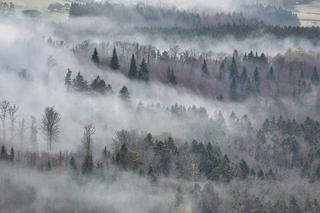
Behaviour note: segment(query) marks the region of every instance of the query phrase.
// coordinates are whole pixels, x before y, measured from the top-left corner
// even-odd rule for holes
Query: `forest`
[[[242,4],[227,0],[223,8],[209,9],[222,2],[214,0],[212,4],[199,2],[198,8],[189,9],[178,2],[173,6],[152,2],[148,3],[112,1],[100,2],[70,2],[69,20],[60,20],[42,15],[28,16],[11,2],[0,2],[0,139],[0,212],[99,213],[151,212],[158,213],[320,213],[320,79],[319,26],[302,27],[296,14],[289,9],[259,4],[249,0]]]

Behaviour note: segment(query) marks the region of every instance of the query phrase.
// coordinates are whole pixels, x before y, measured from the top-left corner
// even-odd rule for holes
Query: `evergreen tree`
[[[243,70],[240,76],[240,95],[243,100],[249,97],[250,97],[252,91],[251,90],[251,83],[249,77],[248,78],[246,67],[243,67]]]
[[[116,159],[117,163],[120,165],[124,167],[126,166],[126,162],[128,153],[128,149],[125,143],[124,142],[121,147],[117,154]]]
[[[130,68],[128,73],[128,77],[131,79],[135,79],[139,76],[136,75],[138,75],[138,71],[136,62],[134,54],[132,54],[132,56],[130,64]]]
[[[91,154],[87,154],[85,157],[84,161],[82,165],[82,174],[89,174],[93,172],[94,165],[93,160],[93,158]]]
[[[51,171],[51,167],[52,169],[50,160],[48,160],[47,165],[46,171],[47,169],[47,171]]]
[[[13,147],[12,147],[10,151],[9,159],[12,163],[14,161],[15,157],[15,155]]]
[[[262,129],[258,130],[256,138],[257,138],[258,145],[259,144],[265,144],[266,142],[266,137],[263,131],[261,130]]]
[[[149,166],[148,169],[148,173],[147,174],[151,181],[152,183],[153,181],[153,183],[157,181],[157,177],[152,166]]]
[[[95,91],[96,92],[102,93],[102,94],[106,92],[107,89],[105,81],[99,78],[101,77],[97,76],[97,78],[92,82],[90,86],[91,90]]]
[[[172,68],[171,70],[169,66],[168,68],[167,73],[167,79],[170,84],[175,86],[177,84],[176,79],[174,72],[174,71]]]
[[[234,78],[232,79],[231,80],[229,92],[229,97],[231,101],[237,101],[239,100],[237,88],[238,87],[237,84],[237,79]]]
[[[239,77],[238,70],[235,58],[233,56],[230,68],[230,74],[229,78],[230,80],[233,79],[237,79]]]
[[[238,101],[239,97],[238,96],[238,77],[239,79],[237,65],[234,57],[233,56],[230,70],[230,74],[229,78],[230,84],[229,93],[229,97],[231,101]]]
[[[260,93],[260,77],[259,72],[257,67],[256,66],[253,76],[253,81],[255,88],[255,92],[258,96]]]
[[[271,66],[268,73],[267,78],[267,80],[275,80],[274,71],[272,66]]]
[[[119,93],[119,96],[122,100],[126,101],[130,101],[130,94],[126,86],[123,86]]]
[[[232,176],[232,169],[230,163],[230,161],[227,155],[224,155],[224,157],[221,164],[221,172],[222,178],[224,182],[229,182],[231,180]]]
[[[0,159],[3,160],[7,160],[8,158],[8,154],[5,146],[3,145],[1,146]]]
[[[98,54],[97,49],[95,48],[91,59],[93,63],[97,65],[98,67],[100,63],[100,62]]]
[[[209,73],[206,60],[204,60],[202,65],[201,72],[202,70],[202,75],[205,76],[209,75]]]
[[[246,178],[249,176],[250,170],[245,160],[242,159],[240,162],[239,166],[240,170],[240,174],[241,178],[245,179]]]
[[[72,84],[71,79],[72,71],[68,68],[65,78],[65,85],[68,90],[70,88]]]
[[[87,83],[84,79],[82,75],[79,73],[81,72],[79,72],[76,77],[73,81],[73,88],[78,91],[87,91],[88,87]]]
[[[257,176],[258,174],[258,178],[263,179],[264,179],[264,175],[265,177],[263,170],[261,169],[259,170]]]
[[[69,164],[71,169],[74,171],[78,170],[77,169],[77,165],[75,160],[73,156],[71,156]]]
[[[220,65],[219,70],[218,79],[220,80],[224,80],[225,78],[225,66],[223,61]]]
[[[149,71],[146,63],[144,57],[142,61],[143,62],[141,62],[138,75],[138,79],[140,80],[147,81],[145,82],[149,81]]]
[[[110,63],[110,68],[114,70],[118,70],[120,67],[120,66],[116,50],[116,48],[114,48],[113,51],[112,57]]]
[[[317,67],[314,67],[313,74],[312,72],[311,80],[313,84],[318,85],[320,83],[320,79],[319,75],[317,71]]]
[[[296,198],[292,196],[290,199],[288,209],[290,213],[302,213],[302,211],[296,199],[294,199]]]

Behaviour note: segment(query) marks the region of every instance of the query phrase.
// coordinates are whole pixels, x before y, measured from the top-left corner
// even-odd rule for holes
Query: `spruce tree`
[[[239,166],[240,170],[240,176],[244,179],[248,177],[250,170],[245,160],[242,159],[240,162]]]
[[[237,65],[234,57],[233,56],[230,70],[230,74],[229,79],[230,83],[229,87],[229,97],[231,101],[238,101],[239,97],[238,96],[238,77],[239,79]]]
[[[223,181],[225,182],[229,182],[231,180],[232,176],[232,169],[230,163],[230,161],[227,155],[224,155],[224,157],[221,164],[221,170],[220,172],[222,176]]]
[[[130,95],[129,91],[126,86],[123,86],[119,93],[119,97],[123,100],[125,101],[129,101],[130,99]]]
[[[3,145],[1,146],[0,159],[3,160],[7,160],[8,158],[8,154],[5,146]]]
[[[230,68],[230,74],[229,78],[230,80],[235,79],[239,78],[238,77],[238,70],[236,62],[234,57],[233,56],[232,61]]]
[[[97,67],[100,63],[99,57],[98,54],[97,49],[95,48],[91,59],[93,63],[97,65]]]
[[[237,79],[234,78],[232,79],[231,80],[229,93],[229,97],[231,101],[238,101],[239,97],[238,96],[237,86],[238,88],[237,83]]]
[[[82,174],[88,174],[92,173],[94,167],[92,155],[91,154],[87,154],[85,157],[84,161],[82,165]]]
[[[268,73],[267,78],[267,80],[275,80],[274,71],[272,66],[271,66]]]
[[[64,83],[67,89],[69,89],[70,88],[72,84],[71,79],[72,72],[68,67],[67,72],[65,78],[65,83]]]
[[[224,80],[225,78],[225,66],[223,61],[220,65],[219,70],[218,79],[220,80]]]
[[[146,63],[144,57],[141,63],[139,68],[138,79],[140,80],[147,81],[145,82],[149,81],[149,71]]]
[[[106,84],[104,80],[100,79],[100,76],[97,76],[97,78],[93,80],[93,81],[90,86],[91,90],[95,92],[98,92],[103,94],[105,93],[107,89]]]
[[[209,75],[209,73],[206,60],[204,60],[202,65],[201,72],[202,70],[202,75],[205,76]]]
[[[253,81],[255,88],[254,87],[255,91],[255,92],[258,96],[260,93],[260,75],[257,67],[256,66],[253,77]]]
[[[83,77],[80,73],[81,72],[79,72],[76,77],[73,81],[73,88],[78,91],[86,91],[88,88],[87,82],[85,81]]]
[[[77,169],[77,165],[75,160],[73,156],[72,155],[69,163],[71,170],[76,171]]]
[[[110,63],[110,68],[114,70],[118,70],[120,67],[120,66],[116,50],[116,48],[114,48],[113,51],[112,57]]]
[[[171,84],[175,86],[177,84],[175,75],[173,69],[170,69],[170,67],[168,67],[167,74],[167,81]]]
[[[12,163],[14,161],[15,157],[15,153],[13,147],[12,147],[10,151],[9,159]]]
[[[138,71],[136,62],[134,54],[132,54],[131,63],[130,61],[130,66],[128,74],[128,77],[131,79],[136,79],[138,74]]]
[[[312,75],[311,80],[313,84],[318,85],[320,83],[320,79],[319,75],[317,71],[317,67],[314,67],[314,69]]]

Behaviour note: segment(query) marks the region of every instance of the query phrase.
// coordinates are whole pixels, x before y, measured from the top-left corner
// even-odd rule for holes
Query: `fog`
[[[102,17],[71,17],[64,22],[50,20],[45,17],[31,18],[17,13],[13,16],[1,17],[0,30],[0,101],[7,101],[19,107],[16,115],[6,119],[3,107],[1,113],[1,136],[0,145],[8,149],[2,148],[0,158],[0,188],[7,193],[0,194],[0,211],[9,212],[144,212],[251,212],[255,209],[270,208],[270,212],[280,212],[277,200],[284,200],[291,209],[293,196],[302,209],[307,201],[314,201],[314,209],[318,208],[315,199],[319,198],[319,160],[314,150],[318,150],[319,138],[319,86],[315,80],[319,56],[319,46],[317,41],[293,35],[283,38],[270,34],[248,37],[243,39],[228,35],[220,38],[198,35],[183,39],[178,36],[151,35],[137,30],[143,23],[122,23]],[[194,2],[188,0],[172,1],[145,1],[155,7],[173,7],[189,11],[199,11],[208,13],[236,11],[242,4],[252,4],[256,1],[209,1],[201,0]],[[222,64],[227,67],[227,76],[232,72],[232,66],[238,63],[239,79],[242,67],[248,66],[248,73],[252,82],[261,82],[261,89],[253,95],[242,100],[232,101],[232,79],[218,81],[216,75]],[[98,76],[112,86],[113,93],[106,94],[70,89],[66,86],[65,77],[70,68],[72,81],[80,71],[91,89],[91,83]],[[150,67],[148,81],[128,77],[131,55],[136,55],[139,71],[145,55],[139,57],[139,44],[145,54],[145,47],[153,48],[156,60],[146,64]],[[44,127],[46,107],[53,107],[59,114],[57,141],[53,140],[52,148],[48,149],[49,138]],[[250,51],[264,53],[268,63],[245,62],[245,58]],[[111,65],[113,48],[117,48],[121,68],[114,70]],[[165,60],[161,59],[164,52],[178,46],[180,59],[175,56]],[[167,68],[174,67],[178,82],[169,84]],[[266,81],[271,66],[278,70],[274,82]],[[119,92],[125,85],[128,89],[130,98],[124,100]],[[92,57],[95,48],[99,51],[100,64],[94,64]],[[266,123],[266,117],[271,121],[273,116],[277,130],[270,130]],[[192,51],[191,62],[181,58],[184,52]],[[87,173],[86,157],[91,157],[92,169]],[[95,128],[91,135],[83,129],[90,124]],[[298,123],[287,131],[284,126],[293,121]],[[123,4],[135,4],[139,1],[114,1]],[[209,64],[210,75],[204,75],[206,63]],[[126,45],[137,46],[137,50],[126,49]],[[213,95],[205,93],[214,87]],[[291,77],[295,75],[300,76],[290,82]],[[218,98],[218,94],[224,94],[223,100]],[[251,202],[259,207],[251,207]],[[258,67],[261,76],[257,76]]]

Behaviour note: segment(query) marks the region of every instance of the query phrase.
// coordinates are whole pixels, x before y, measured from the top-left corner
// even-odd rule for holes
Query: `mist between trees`
[[[1,8],[3,20],[0,24],[0,181],[0,212],[206,212],[320,212],[319,195],[320,180],[319,65],[318,27],[308,28],[300,26],[294,13],[285,9],[262,5],[250,5],[246,14],[239,4],[233,13],[200,9],[196,12],[181,8],[163,8],[158,5],[99,3],[92,2],[87,4],[73,3],[70,7],[70,20],[59,22],[42,17],[27,17],[14,10],[14,5],[2,4]],[[231,0],[224,6],[229,8]],[[265,12],[258,18],[260,11]]]

